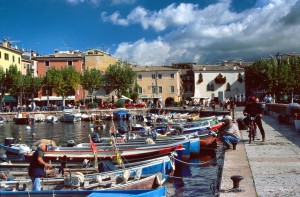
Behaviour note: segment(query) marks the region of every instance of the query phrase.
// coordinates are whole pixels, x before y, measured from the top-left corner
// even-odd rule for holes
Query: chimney
[[[7,47],[6,48],[8,47],[8,43],[6,39],[3,39],[3,44],[2,42],[3,47]]]

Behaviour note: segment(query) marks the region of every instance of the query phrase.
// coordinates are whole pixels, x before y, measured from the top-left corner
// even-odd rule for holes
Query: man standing
[[[264,114],[264,110],[263,108],[260,104],[256,102],[256,98],[254,96],[250,96],[248,99],[248,103],[245,108],[243,112],[244,115],[249,115],[243,120],[246,125],[249,126],[250,122],[250,117],[255,117],[255,120],[254,120],[260,131],[262,136],[262,141],[265,142],[265,133],[264,129],[262,125],[262,121],[261,120],[263,112]]]
[[[28,171],[30,178],[31,176],[32,184],[32,190],[35,191],[40,191],[41,189],[40,177],[46,177],[46,174],[50,172],[49,170],[45,170],[45,167],[51,167],[51,164],[46,163],[43,158],[44,156],[44,152],[46,149],[46,144],[44,143],[40,143],[42,144],[39,144],[37,149],[34,153],[31,159],[30,164]]]
[[[233,150],[235,150],[236,145],[240,140],[240,132],[237,125],[236,124],[232,122],[232,117],[228,115],[226,115],[223,120],[224,122],[224,128],[222,132],[223,136],[222,135],[222,140],[224,144],[226,149],[231,149],[231,145],[233,146]]]

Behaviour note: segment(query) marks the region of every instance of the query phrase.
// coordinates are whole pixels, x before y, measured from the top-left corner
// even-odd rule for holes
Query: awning
[[[49,101],[62,101],[62,97],[60,96],[52,96],[46,97],[48,96],[43,96],[40,98],[34,98],[34,101],[47,101],[49,97]],[[70,97],[66,97],[65,100],[75,100],[75,96],[68,96]]]
[[[121,100],[128,100],[132,101],[133,100],[129,98],[123,95],[122,95],[120,99]]]
[[[4,95],[3,99],[5,103],[6,102],[16,102],[16,100],[13,96],[9,95]]]

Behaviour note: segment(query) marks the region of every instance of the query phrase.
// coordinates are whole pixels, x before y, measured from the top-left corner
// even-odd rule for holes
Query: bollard
[[[233,182],[233,189],[239,189],[239,185],[240,181],[244,179],[244,177],[239,175],[233,175],[235,176],[231,176],[231,178]]]
[[[236,150],[236,147],[237,143],[232,143],[233,147],[233,150]]]

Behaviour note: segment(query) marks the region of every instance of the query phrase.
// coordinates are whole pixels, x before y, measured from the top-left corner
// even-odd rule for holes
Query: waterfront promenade
[[[275,117],[267,115],[263,115],[263,124],[266,134],[266,141],[264,144],[261,140],[261,136],[259,130],[257,132],[260,139],[250,144],[248,142],[248,132],[245,130],[241,130],[242,136],[242,140],[237,146],[237,150],[233,150],[225,151],[224,163],[219,197],[256,197],[254,196],[265,197],[300,196],[300,133],[296,131],[293,125],[280,124]],[[240,181],[239,185],[240,192],[235,192],[231,178],[234,175],[238,175],[243,176],[244,179]],[[235,111],[235,118],[243,117],[242,111],[243,107]]]

